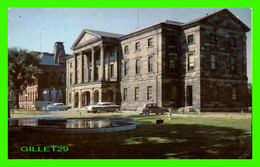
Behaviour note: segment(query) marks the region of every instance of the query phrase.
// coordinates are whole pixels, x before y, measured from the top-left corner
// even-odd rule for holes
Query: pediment
[[[82,31],[82,32],[74,43],[72,47],[72,49],[81,47],[94,42],[101,39],[101,37],[97,35],[92,33],[85,30]]]
[[[220,27],[225,29],[229,29],[241,31],[249,31],[250,29],[235,16],[230,12],[228,10],[224,10],[221,12],[219,12],[209,17],[207,17],[204,19],[203,19],[202,23],[205,24],[212,26]]]

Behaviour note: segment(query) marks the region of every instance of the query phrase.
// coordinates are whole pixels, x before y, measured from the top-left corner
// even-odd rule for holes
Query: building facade
[[[250,29],[229,11],[226,9],[217,12],[187,23],[174,22],[168,20],[133,32],[125,35],[89,30],[83,30],[78,38],[73,45],[74,56],[67,57],[67,98],[66,103],[76,108],[87,105],[92,102],[97,102],[110,101],[121,105],[122,109],[134,110],[144,103],[151,102],[155,102],[162,106],[177,108],[183,108],[201,111],[207,111],[240,110],[247,107],[245,101],[247,94],[246,51],[246,34]]]
[[[66,100],[66,63],[64,58],[69,55],[65,54],[65,50],[62,42],[56,42],[54,45],[54,49],[53,53],[43,52],[36,52],[40,59],[40,63],[39,68],[43,69],[43,73],[40,78],[35,78],[34,84],[27,87],[23,94],[19,94],[19,103],[20,107],[25,108],[33,109],[34,108],[41,109],[45,104],[45,98],[48,103],[52,103],[57,102],[66,103],[65,98]],[[42,91],[46,91],[47,93],[45,96]]]

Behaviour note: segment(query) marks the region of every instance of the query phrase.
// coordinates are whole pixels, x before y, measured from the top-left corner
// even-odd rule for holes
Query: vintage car
[[[54,103],[49,105],[46,107],[47,112],[48,111],[53,111],[62,110],[66,110],[71,109],[71,106],[65,105],[62,103]]]
[[[136,109],[138,110],[135,110],[143,114],[149,115],[150,113],[163,114],[169,111],[168,110],[168,109],[164,107],[160,107],[155,103],[147,103],[142,106]]]
[[[105,111],[106,112],[119,112],[120,108],[120,106],[119,105],[115,105],[109,102],[102,102],[98,103],[92,103],[87,106],[82,107],[82,109],[87,111],[90,112],[95,112],[93,113]]]

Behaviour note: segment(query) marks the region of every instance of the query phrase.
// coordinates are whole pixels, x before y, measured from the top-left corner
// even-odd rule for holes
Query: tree
[[[19,94],[23,93],[23,92],[26,88],[28,86],[32,85],[35,81],[35,79],[39,77],[40,74],[42,74],[43,70],[39,68],[39,65],[40,59],[35,52],[30,52],[25,49],[11,48],[9,48],[8,51],[8,92],[13,91],[14,97],[14,102],[17,108],[19,108]]]

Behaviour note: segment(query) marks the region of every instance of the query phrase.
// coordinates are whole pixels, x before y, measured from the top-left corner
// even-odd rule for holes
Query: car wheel
[[[150,112],[149,111],[145,111],[145,115],[149,115]]]

